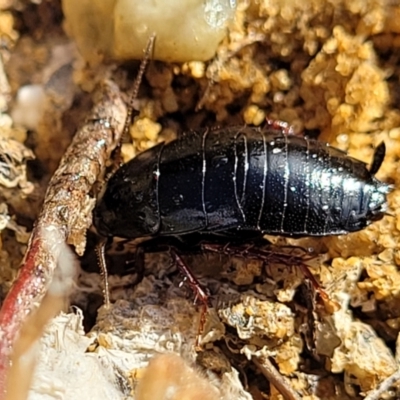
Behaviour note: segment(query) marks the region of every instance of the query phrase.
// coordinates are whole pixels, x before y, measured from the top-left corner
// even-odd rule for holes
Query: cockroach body
[[[191,132],[169,143],[161,143],[139,155],[124,165],[110,178],[94,210],[94,224],[100,234],[107,237],[116,236],[131,239],[148,236],[161,237],[171,235],[180,236],[192,233],[228,233],[238,238],[245,232],[299,237],[337,235],[360,230],[384,216],[387,206],[386,197],[392,187],[374,178],[385,155],[384,143],[377,147],[371,168],[367,168],[366,164],[325,143],[303,137],[284,134],[282,130],[269,128],[233,127]]]

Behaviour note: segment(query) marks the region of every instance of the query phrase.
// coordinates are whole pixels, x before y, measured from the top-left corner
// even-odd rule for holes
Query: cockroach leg
[[[268,118],[266,118],[266,127],[275,130],[282,132],[282,134],[287,135],[296,135],[293,126],[286,122],[272,119]]]
[[[108,272],[105,257],[105,248],[109,241],[108,239],[102,239],[98,244],[95,249],[100,270],[102,278],[103,288],[104,304],[107,309],[110,305],[110,296],[108,276]]]
[[[184,275],[188,282],[195,295],[196,302],[198,300],[205,305],[208,306],[208,296],[206,292],[202,287],[200,283],[190,269],[182,259],[175,249],[170,248],[170,253],[174,261],[178,267]]]
[[[319,295],[324,303],[328,303],[332,301],[329,297],[329,296],[321,286],[306,264],[302,262],[301,262],[297,264],[296,264],[300,269],[303,274],[311,283],[315,290]]]
[[[200,301],[202,305],[201,311],[198,332],[195,346],[198,350],[201,348],[200,344],[201,334],[203,333],[206,321],[206,316],[208,309],[209,304],[209,300],[208,296],[206,292],[202,287],[200,283],[193,273],[174,248],[170,247],[170,253],[173,260],[184,276],[195,295],[195,302]]]

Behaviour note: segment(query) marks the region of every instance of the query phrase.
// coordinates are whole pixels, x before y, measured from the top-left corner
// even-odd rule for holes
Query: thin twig
[[[400,382],[400,369],[399,369],[390,376],[381,382],[378,387],[370,392],[369,392],[368,396],[365,397],[364,400],[379,400],[380,396],[386,392],[387,393],[392,386],[397,382]]]
[[[267,356],[262,358],[253,356],[252,360],[259,369],[267,379],[282,395],[286,400],[301,400],[301,398],[294,390],[290,385],[286,378],[283,377],[268,358]]]

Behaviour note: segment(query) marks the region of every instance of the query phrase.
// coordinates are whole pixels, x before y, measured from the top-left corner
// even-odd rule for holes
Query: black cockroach
[[[319,141],[286,134],[269,127],[259,128],[245,126],[224,128],[213,130],[207,129],[191,132],[167,144],[161,143],[139,155],[124,165],[111,177],[94,210],[94,224],[100,234],[107,237],[116,236],[125,238],[179,236],[195,233],[228,233],[238,238],[249,230],[259,235],[268,234],[290,236],[322,236],[343,234],[360,230],[384,216],[387,207],[386,196],[392,187],[374,178],[386,154],[384,143],[377,147],[370,170],[363,162],[350,157],[343,152]]]

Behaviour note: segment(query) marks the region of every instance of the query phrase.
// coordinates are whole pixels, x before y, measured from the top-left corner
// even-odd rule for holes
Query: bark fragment
[[[109,80],[104,80],[97,91],[97,100],[91,114],[82,128],[77,132],[51,180],[47,190],[42,210],[32,233],[27,250],[18,277],[4,302],[0,312],[0,398],[4,396],[7,372],[9,368],[13,347],[27,316],[37,311],[52,279],[57,263],[57,258],[48,251],[49,247],[43,237],[42,232],[50,227],[55,230],[58,237],[74,247],[79,256],[85,248],[85,237],[87,228],[91,225],[91,213],[95,200],[90,193],[93,185],[104,172],[107,161],[120,140],[126,115],[126,109],[117,86]]]

